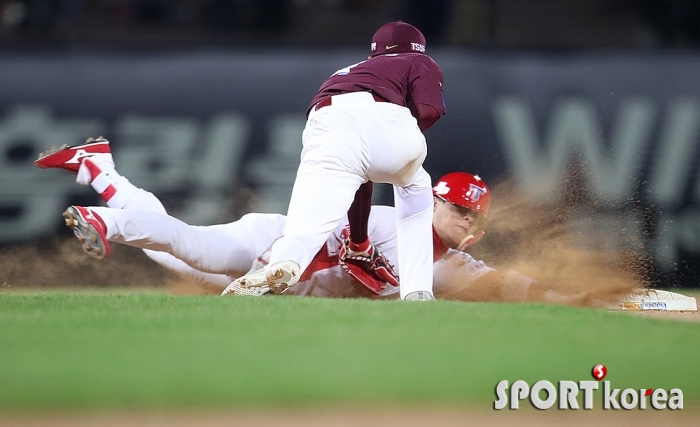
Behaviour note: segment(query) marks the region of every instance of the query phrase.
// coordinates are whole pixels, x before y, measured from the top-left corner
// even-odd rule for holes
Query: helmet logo
[[[479,201],[482,195],[486,193],[486,188],[482,187],[480,187],[472,183],[470,183],[470,188],[466,195],[472,199],[474,202]]]
[[[450,192],[450,188],[449,187],[445,181],[440,181],[434,188],[435,194],[438,195],[444,195]]]

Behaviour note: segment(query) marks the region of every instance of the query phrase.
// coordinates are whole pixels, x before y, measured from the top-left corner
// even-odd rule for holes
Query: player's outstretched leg
[[[261,296],[271,292],[277,294],[283,293],[290,287],[296,284],[299,280],[301,274],[299,265],[294,261],[280,261],[237,279],[233,282],[222,292],[222,296],[233,294],[234,295]]]
[[[106,237],[106,225],[99,215],[89,208],[77,206],[70,206],[64,211],[63,215],[67,226],[71,228],[82,244],[83,250],[90,255],[98,259],[103,259],[109,256],[110,252],[110,248],[109,243]]]

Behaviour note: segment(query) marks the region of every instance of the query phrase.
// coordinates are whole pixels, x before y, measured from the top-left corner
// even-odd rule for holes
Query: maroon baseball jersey
[[[326,97],[346,93],[364,91],[372,92],[392,103],[408,107],[411,103],[431,105],[442,116],[446,112],[442,90],[443,74],[437,63],[427,55],[419,53],[401,53],[380,55],[339,70],[325,81],[312,101],[308,111],[317,103]]]

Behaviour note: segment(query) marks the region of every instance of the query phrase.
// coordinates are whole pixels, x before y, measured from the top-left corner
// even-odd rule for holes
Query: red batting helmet
[[[463,172],[455,172],[447,174],[438,180],[433,189],[434,195],[450,203],[467,208],[480,214],[484,217],[488,217],[488,212],[491,200],[491,194],[489,189],[485,182],[478,176]]]
[[[377,30],[372,39],[371,48],[371,56],[375,56],[390,53],[425,53],[425,49],[426,41],[424,35],[415,27],[403,21],[397,21],[385,24]]]

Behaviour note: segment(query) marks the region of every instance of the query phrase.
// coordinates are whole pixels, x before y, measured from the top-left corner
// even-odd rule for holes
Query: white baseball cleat
[[[78,206],[69,206],[63,213],[66,225],[72,229],[82,244],[83,250],[90,255],[98,259],[103,259],[109,256],[110,252],[110,248],[109,243],[106,237],[106,227],[103,220],[92,209]]]
[[[435,300],[434,296],[431,293],[427,291],[415,291],[406,295],[403,299],[403,300],[410,301],[428,301]]]
[[[69,146],[65,145],[59,148],[54,148],[40,154],[38,158],[35,162],[35,165],[41,168],[62,168],[77,174],[84,159],[90,158],[94,161],[100,159],[97,163],[105,163],[113,168],[114,164],[111,153],[110,145],[108,140],[102,137],[96,139],[91,137],[87,139],[85,143],[74,146]]]
[[[239,278],[234,281],[222,292],[221,296],[233,294],[234,295],[261,296],[271,292],[277,294],[283,293],[290,287],[296,284],[299,280],[301,274],[299,265],[294,261],[281,261],[274,264],[265,266],[264,268]]]

